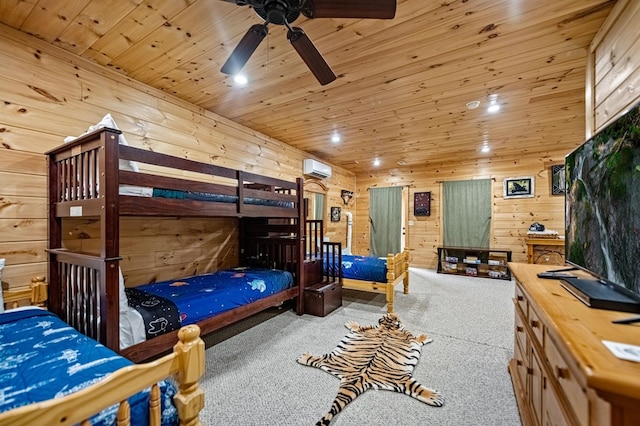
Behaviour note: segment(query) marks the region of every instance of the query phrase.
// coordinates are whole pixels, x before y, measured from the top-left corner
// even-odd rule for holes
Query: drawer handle
[[[536,328],[538,328],[540,324],[538,320],[531,320],[531,327]]]
[[[518,366],[522,366],[523,364],[524,363],[520,360],[516,360],[516,365]]]
[[[534,373],[534,372],[533,368],[527,368],[527,370],[526,370],[528,375],[533,375]]]
[[[517,301],[522,301],[524,300],[523,296],[519,295],[516,297]]]
[[[524,328],[521,326],[517,326],[516,329],[516,331],[520,333],[524,331]]]
[[[569,371],[567,368],[563,368],[559,366],[556,366],[556,377],[559,379],[568,379],[569,377]]]

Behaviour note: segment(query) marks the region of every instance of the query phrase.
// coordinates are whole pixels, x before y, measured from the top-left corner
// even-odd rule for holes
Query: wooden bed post
[[[101,216],[101,246],[100,255],[103,259],[104,265],[101,275],[102,292],[100,312],[107,317],[101,323],[101,333],[106,346],[116,351],[120,349],[119,340],[119,269],[119,213],[119,133],[106,129],[100,134],[101,146],[98,154],[99,170],[103,171],[98,175],[97,180],[102,197]]]
[[[297,232],[298,236],[296,269],[298,289],[298,295],[296,303],[296,311],[298,315],[302,315],[304,312],[304,299],[305,279],[304,266],[306,242],[305,233],[304,198],[304,178],[297,178],[296,181],[297,185],[296,189],[298,213],[297,224],[298,228]]]
[[[404,290],[404,294],[408,294],[409,292],[409,250],[406,246],[403,252],[403,258],[402,262],[404,263],[403,268],[404,272],[405,270],[405,275],[403,280]]]
[[[174,397],[174,403],[177,409],[180,419],[180,426],[201,426],[202,424],[199,418],[199,414],[204,406],[204,391],[199,385],[199,381],[204,374],[205,366],[205,346],[203,341],[199,338],[200,332],[200,328],[196,325],[190,325],[181,328],[178,334],[179,342],[174,346],[174,350],[179,356],[179,361],[180,365],[179,372],[176,376],[179,386],[178,392]]]
[[[61,248],[62,242],[62,218],[56,214],[56,203],[59,199],[62,183],[58,173],[58,164],[52,155],[47,155],[48,173],[48,246],[48,250]],[[48,254],[48,278],[50,285],[49,309],[59,316],[62,316],[61,285],[59,274],[58,265],[55,259],[55,255],[49,251]]]

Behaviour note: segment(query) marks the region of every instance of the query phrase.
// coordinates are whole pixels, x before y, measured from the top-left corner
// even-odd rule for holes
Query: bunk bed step
[[[304,305],[305,313],[321,317],[325,316],[332,312],[342,305],[342,286],[340,282],[322,282],[306,288],[304,292]]]

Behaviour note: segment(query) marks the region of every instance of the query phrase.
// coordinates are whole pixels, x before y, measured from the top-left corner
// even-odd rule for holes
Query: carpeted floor
[[[507,367],[513,348],[513,283],[507,281],[438,274],[431,270],[411,268],[409,295],[403,295],[399,286],[396,290],[395,309],[406,328],[416,334],[426,332],[434,341],[422,347],[422,354],[413,376],[419,383],[442,392],[446,404],[438,409],[404,395],[386,391],[367,391],[351,404],[331,423],[336,426],[357,425],[488,425],[519,426],[520,422]],[[339,380],[325,372],[298,364],[295,359],[304,352],[319,354],[331,352],[348,330],[343,325],[352,319],[362,325],[375,324],[386,311],[383,295],[345,290],[342,307],[323,318],[308,315],[298,316],[291,310],[272,309],[206,337],[207,348],[206,374],[202,384],[205,391],[205,406],[201,419],[205,425],[313,425],[328,411],[339,386]]]

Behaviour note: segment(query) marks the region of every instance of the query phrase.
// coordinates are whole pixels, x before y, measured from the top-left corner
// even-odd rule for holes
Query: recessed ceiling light
[[[248,78],[243,75],[239,74],[234,76],[234,82],[240,85],[246,85],[248,82]]]
[[[480,104],[480,101],[474,100],[476,101],[471,101],[467,103],[466,102],[466,107],[471,110],[478,108]]]
[[[380,165],[380,161],[377,157],[376,159],[374,159],[373,164],[374,166],[378,166]]]
[[[335,143],[340,142],[341,138],[339,134],[338,133],[334,133],[331,138],[331,141]]]
[[[406,162],[403,160],[401,160],[396,163],[401,166],[406,165]]]
[[[481,151],[484,153],[486,153],[490,151],[490,150],[489,146],[485,144],[482,148]]]

